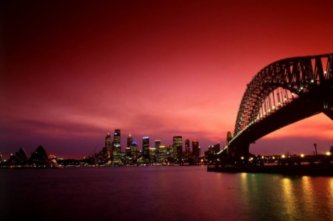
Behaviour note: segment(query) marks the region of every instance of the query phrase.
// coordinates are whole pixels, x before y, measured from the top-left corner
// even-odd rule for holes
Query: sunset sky
[[[98,151],[103,147],[105,134],[117,128],[121,128],[123,149],[127,134],[131,133],[141,146],[142,136],[149,135],[152,141],[160,138],[164,144],[171,144],[173,135],[181,135],[186,138],[199,140],[202,150],[211,144],[225,142],[227,130],[233,131],[239,105],[247,84],[258,71],[270,63],[286,57],[333,53],[333,1],[242,1],[148,0],[96,1],[10,1],[2,7],[0,46],[0,152],[7,155],[23,146],[30,154],[40,143],[51,153],[67,157],[78,157]],[[313,143],[318,143],[318,151],[324,151],[333,145],[333,123],[326,115],[320,114],[284,128],[261,139],[250,147],[253,153],[267,153],[298,152],[313,153]]]

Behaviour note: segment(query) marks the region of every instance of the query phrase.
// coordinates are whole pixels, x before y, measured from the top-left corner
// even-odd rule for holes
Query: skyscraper
[[[105,138],[105,152],[104,152],[106,155],[107,159],[111,159],[112,157],[112,139],[110,133],[111,132],[108,132]]]
[[[121,150],[121,143],[120,145],[121,139],[121,134],[120,129],[115,129],[113,137],[113,150],[116,151],[120,152]]]
[[[182,136],[174,136],[173,139],[173,144],[174,158],[178,161],[180,161],[182,156]]]
[[[149,148],[150,144],[148,143],[150,143],[149,138],[148,136],[144,136],[142,139],[142,153],[143,159],[149,159]]]
[[[121,160],[121,143],[120,145],[121,139],[121,134],[120,129],[115,129],[113,136],[112,149],[113,147],[112,156],[112,164],[115,165],[120,165],[122,163]]]
[[[197,163],[198,163],[200,155],[200,149],[199,142],[197,141],[192,141],[192,151],[194,159],[194,162]]]

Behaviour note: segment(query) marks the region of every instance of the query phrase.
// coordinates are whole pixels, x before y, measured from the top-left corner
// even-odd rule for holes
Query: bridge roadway
[[[287,104],[276,111],[272,111],[269,116],[262,119],[254,122],[245,129],[237,136],[229,142],[228,146],[229,150],[233,157],[238,157],[243,156],[247,159],[249,152],[249,145],[254,142],[258,139],[268,134],[285,126],[314,115],[323,112],[333,121],[333,87],[326,86],[328,87],[319,88],[316,90],[302,96]]]

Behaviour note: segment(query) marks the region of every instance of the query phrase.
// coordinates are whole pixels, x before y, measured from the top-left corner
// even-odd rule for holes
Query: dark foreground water
[[[333,177],[311,177],[305,176],[295,177],[267,174],[230,174],[207,172],[205,167],[134,167],[132,168],[82,168],[54,170],[50,169],[34,170],[27,169],[17,170],[0,170],[0,220],[94,220],[141,220],[145,221],[182,220],[235,220],[239,221],[264,220],[270,221],[279,220],[283,221],[294,220],[333,220]]]

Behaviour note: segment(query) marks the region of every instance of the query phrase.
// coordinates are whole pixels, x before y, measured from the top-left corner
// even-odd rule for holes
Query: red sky
[[[102,1],[16,1],[2,6],[1,56],[0,91],[0,152],[7,154],[23,146],[29,153],[41,143],[50,152],[62,156],[76,157],[90,154],[101,149],[106,132],[118,128],[122,129],[123,147],[125,138],[130,131],[140,144],[143,135],[149,135],[152,140],[161,139],[164,144],[171,144],[173,135],[181,135],[186,138],[199,140],[202,148],[220,142],[224,143],[227,131],[233,131],[239,105],[247,83],[262,68],[272,62],[285,57],[320,54],[333,52],[333,1],[255,1],[192,1],[125,0],[106,3]],[[251,146],[251,151],[257,153],[303,152],[312,153],[313,143],[317,143],[319,151],[324,151],[333,145],[333,123],[324,115],[318,115],[282,129],[263,138]]]

